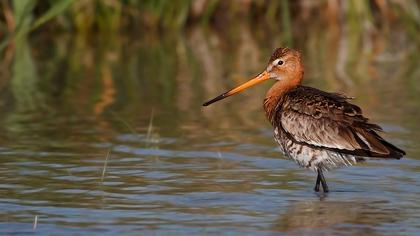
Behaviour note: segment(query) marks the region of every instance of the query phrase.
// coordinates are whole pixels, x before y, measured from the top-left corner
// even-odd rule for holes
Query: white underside
[[[275,129],[274,133],[275,133],[274,137],[280,147],[281,152],[288,158],[294,161],[302,167],[310,169],[316,172],[319,167],[323,170],[329,170],[346,166],[350,166],[355,164],[364,157],[356,157],[352,155],[339,153],[333,151],[320,148],[315,148],[308,146],[295,143],[291,140],[287,138],[286,134],[276,128]]]

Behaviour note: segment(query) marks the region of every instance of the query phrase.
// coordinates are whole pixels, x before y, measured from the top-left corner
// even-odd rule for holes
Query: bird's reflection
[[[352,234],[361,233],[365,234],[367,233],[372,234],[375,230],[375,226],[386,223],[398,222],[402,217],[401,211],[391,205],[386,201],[371,201],[363,200],[341,201],[329,201],[325,195],[320,195],[320,201],[296,202],[290,205],[286,212],[279,216],[273,225],[272,230],[283,232],[316,232],[328,234],[345,230]],[[351,225],[356,225],[359,227],[348,227]],[[347,231],[350,230],[355,232]]]

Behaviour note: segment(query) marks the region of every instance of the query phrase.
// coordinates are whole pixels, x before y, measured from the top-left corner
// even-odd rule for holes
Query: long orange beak
[[[264,72],[260,74],[254,78],[240,85],[235,88],[216,97],[204,103],[203,106],[207,106],[213,103],[223,99],[240,92],[246,89],[264,81],[269,79],[269,75],[267,71],[264,71]]]

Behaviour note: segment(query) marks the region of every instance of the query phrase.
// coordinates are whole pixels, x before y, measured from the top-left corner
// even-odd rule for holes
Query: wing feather
[[[324,92],[310,87],[300,86],[286,94],[279,105],[276,123],[281,126],[291,139],[296,142],[308,145],[335,150],[339,152],[355,154],[356,155],[385,157],[395,153],[390,147],[375,131],[381,131],[381,128],[377,125],[369,123],[367,118],[364,117],[360,108],[348,102],[349,98],[340,94]]]

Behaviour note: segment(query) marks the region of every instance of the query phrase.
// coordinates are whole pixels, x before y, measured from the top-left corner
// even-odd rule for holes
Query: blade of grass
[[[31,27],[31,30],[33,30],[50,20],[55,17],[61,14],[67,9],[68,9],[70,5],[75,1],[73,0],[54,0],[53,3],[52,7],[47,10],[44,14],[35,20]]]
[[[4,41],[0,43],[0,53],[10,41],[14,39],[18,40],[23,37],[31,31],[37,28],[48,21],[57,16],[63,13],[75,0],[58,0],[54,1],[52,5],[44,14],[39,17],[32,23],[33,19],[31,18],[33,17],[32,13],[38,1],[28,0],[13,0],[13,15],[16,27],[14,28],[13,37],[7,37]]]
[[[106,157],[102,173],[101,178],[101,182],[103,182],[105,175],[108,163],[108,162],[111,152],[112,149],[109,149],[107,154]]]
[[[36,230],[38,222],[38,215],[35,215],[33,226],[33,230]]]
[[[32,11],[36,5],[36,1],[30,0],[15,0],[12,2],[13,10],[13,14],[16,25],[15,31],[15,35],[18,32],[27,30],[32,20]]]
[[[149,143],[150,141],[151,136],[153,128],[154,111],[153,109],[152,110],[149,122],[146,138],[146,142]]]

